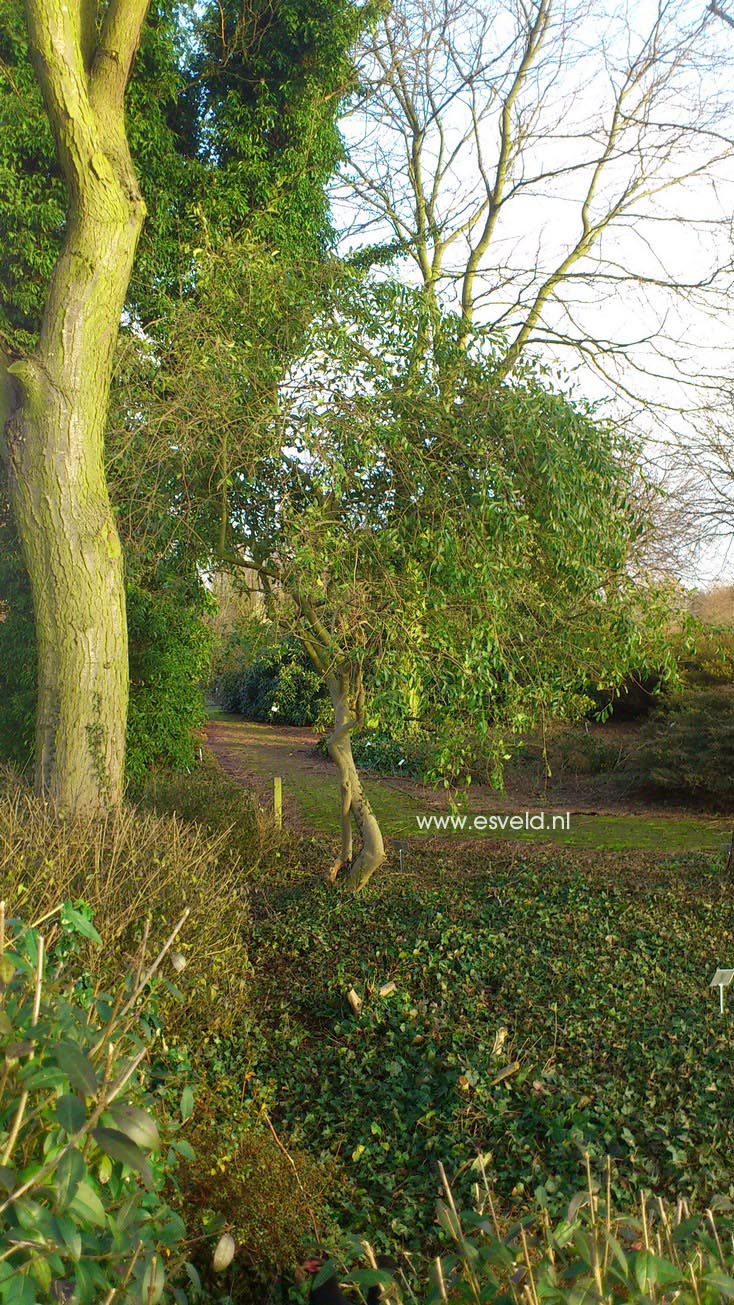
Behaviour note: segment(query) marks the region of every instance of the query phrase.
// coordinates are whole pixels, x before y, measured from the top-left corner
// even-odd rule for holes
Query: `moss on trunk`
[[[69,196],[65,241],[49,289],[37,349],[21,360],[0,359],[4,445],[13,508],[33,592],[39,659],[36,789],[62,812],[108,810],[122,798],[127,700],[127,641],[121,548],[104,477],[104,435],[115,344],[145,209],[126,142],[123,107],[125,90],[148,0],[111,0],[97,36],[95,4],[68,5],[62,0],[26,0],[30,43]]]

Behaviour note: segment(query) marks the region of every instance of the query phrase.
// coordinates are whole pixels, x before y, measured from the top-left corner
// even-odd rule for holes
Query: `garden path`
[[[589,849],[639,849],[668,852],[722,849],[730,835],[731,819],[641,805],[620,809],[611,804],[597,808],[578,787],[547,796],[514,786],[503,796],[483,784],[471,788],[467,825],[474,815],[506,817],[545,810],[546,815],[571,813],[568,830],[463,829],[421,830],[417,817],[450,815],[447,794],[414,781],[367,776],[364,786],[386,836],[393,838],[438,837],[457,842],[466,838],[505,846],[508,840],[524,840]],[[272,806],[273,776],[282,776],[284,824],[298,832],[333,833],[338,826],[339,803],[336,773],[330,761],[316,751],[317,735],[312,729],[258,724],[212,710],[206,729],[207,744],[224,770],[243,786],[254,790],[265,810]]]

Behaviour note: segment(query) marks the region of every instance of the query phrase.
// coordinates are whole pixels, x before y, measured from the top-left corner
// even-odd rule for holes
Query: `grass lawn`
[[[216,726],[218,743],[249,778],[253,777],[263,785],[264,801],[268,802],[273,775],[282,775],[284,800],[299,823],[309,829],[331,835],[338,829],[339,796],[336,773],[329,763],[315,756],[307,732],[287,731],[230,717],[214,709],[209,718]],[[568,848],[669,851],[721,850],[731,835],[731,818],[640,813],[615,815],[571,814],[569,830],[509,830],[491,835],[467,829],[463,833],[447,830],[444,837],[501,842],[547,842]],[[428,788],[422,797],[399,781],[367,777],[363,784],[385,835],[395,838],[424,838],[416,817],[446,813],[445,798]],[[508,813],[490,790],[484,789],[470,796],[470,810],[475,814]]]

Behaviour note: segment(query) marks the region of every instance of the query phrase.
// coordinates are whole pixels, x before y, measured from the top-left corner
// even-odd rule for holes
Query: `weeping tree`
[[[663,661],[661,608],[650,594],[644,600],[629,578],[628,563],[643,525],[635,509],[636,447],[621,431],[557,389],[537,362],[525,362],[507,378],[501,343],[443,312],[418,292],[343,271],[321,286],[322,298],[297,359],[277,386],[268,385],[261,345],[245,348],[237,333],[236,302],[252,294],[253,261],[223,263],[215,254],[200,284],[227,285],[225,311],[212,299],[202,317],[184,305],[178,324],[187,373],[163,378],[160,357],[155,360],[160,399],[144,373],[126,435],[138,476],[138,530],[161,528],[199,545],[211,565],[243,571],[260,586],[273,621],[300,639],[329,690],[335,716],[327,747],[338,772],[341,797],[341,850],[326,874],[332,883],[343,870],[349,887],[361,890],[384,860],[383,837],[353,762],[351,736],[365,721],[397,733],[420,724],[435,742],[435,773],[459,780],[479,736],[491,754],[498,783],[511,736],[549,718],[587,711],[590,691],[621,681],[629,669]],[[219,398],[217,426],[206,431],[197,397],[215,387]],[[172,510],[156,517],[155,502],[163,481]],[[149,456],[147,473],[139,460],[141,443]]]
[[[636,445],[551,386],[550,376],[535,362],[522,363],[506,381],[504,352],[491,337],[469,334],[459,315],[439,314],[427,297],[399,286],[352,286],[348,317],[340,306],[320,320],[307,353],[282,389],[278,454],[248,482],[234,486],[230,518],[283,623],[300,637],[328,687],[334,709],[334,728],[327,741],[341,788],[341,848],[326,877],[332,882],[345,869],[349,888],[361,890],[385,858],[382,836],[356,771],[351,734],[368,720],[391,733],[422,725],[433,741],[435,774],[459,782],[479,739],[486,747],[498,785],[515,736],[550,718],[575,717],[589,710],[591,691],[620,682],[636,665],[665,661],[660,600],[653,598],[643,618],[641,597],[628,576],[628,564],[643,526],[634,508]]]

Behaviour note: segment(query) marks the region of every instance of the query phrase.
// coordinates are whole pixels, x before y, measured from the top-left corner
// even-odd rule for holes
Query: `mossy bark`
[[[124,93],[148,0],[111,0],[98,34],[95,3],[86,0],[70,5],[63,0],[26,0],[30,44],[69,194],[65,241],[52,279],[36,350],[27,359],[5,360],[0,372],[3,381],[4,445],[12,502],[33,592],[39,662],[36,787],[61,812],[107,810],[122,801],[128,676],[122,552],[105,480],[104,435],[115,344],[145,208],[134,173],[124,129]]]

